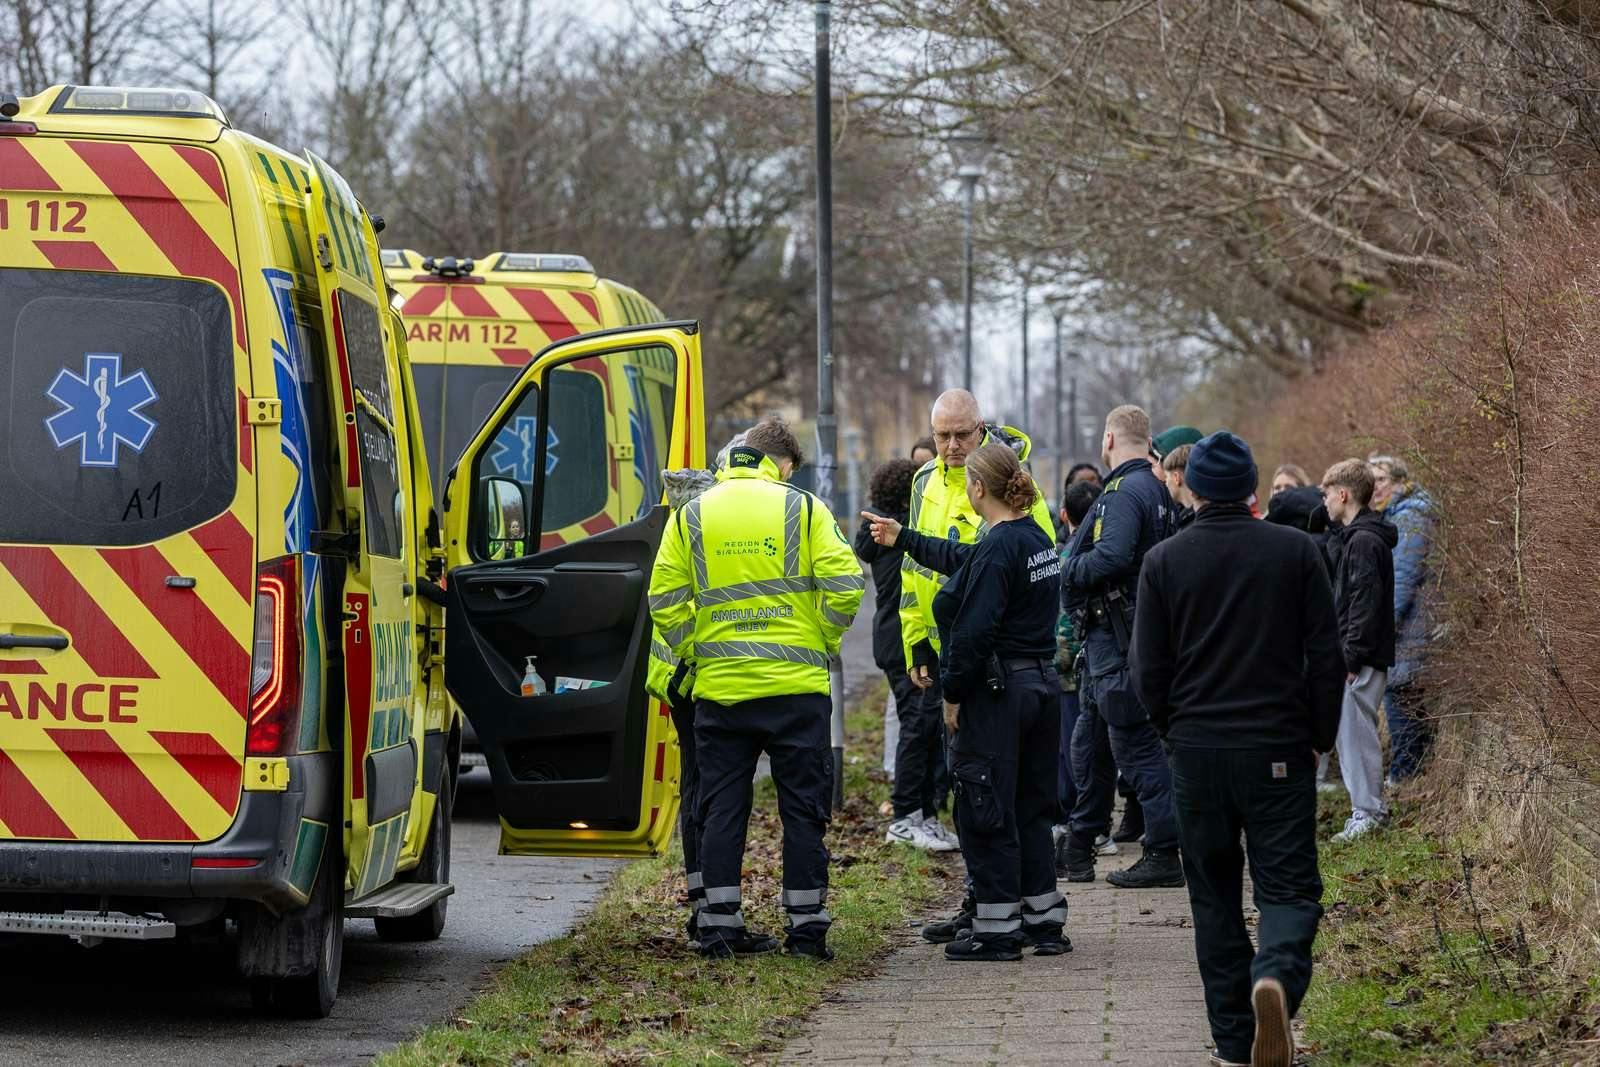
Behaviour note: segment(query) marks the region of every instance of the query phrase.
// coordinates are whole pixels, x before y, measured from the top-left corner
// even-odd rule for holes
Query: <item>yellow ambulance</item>
[[[704,464],[698,330],[689,322],[567,336],[519,367],[468,434],[443,504],[436,505],[398,295],[385,280],[374,218],[326,161],[287,152],[234,129],[210,99],[185,90],[58,86],[23,100],[0,92],[0,493],[0,869],[0,934],[62,934],[82,942],[173,937],[179,928],[235,923],[238,964],[256,1004],[294,1015],[327,1015],[337,994],[345,918],[373,918],[385,938],[437,938],[447,915],[451,802],[462,707],[478,726],[494,777],[506,852],[642,856],[663,848],[676,812],[676,749],[669,718],[642,690],[650,630],[643,597],[664,517],[657,469],[621,493],[612,471],[646,441],[663,467]],[[603,497],[612,526],[567,521]],[[521,696],[529,665],[542,674],[546,695]],[[647,401],[626,390],[642,377]]]

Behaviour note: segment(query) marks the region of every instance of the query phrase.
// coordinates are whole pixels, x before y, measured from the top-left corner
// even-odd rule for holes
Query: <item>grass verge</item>
[[[818,1003],[829,988],[871,971],[909,917],[941,890],[944,869],[916,850],[884,844],[879,805],[888,795],[887,779],[875,769],[884,693],[880,685],[846,718],[850,744],[859,757],[845,771],[846,807],[835,816],[827,843],[833,858],[828,908],[835,921],[828,940],[838,959],[825,965],[773,955],[722,962],[704,961],[688,948],[683,933],[685,887],[680,852],[632,864],[619,873],[592,913],[569,935],[540,945],[499,973],[492,989],[468,1004],[451,1023],[432,1026],[415,1039],[377,1058],[378,1067],[470,1067],[548,1062],[739,1062],[776,1047],[791,1024]],[[780,932],[780,830],[771,780],[758,783],[745,862],[745,914],[752,928]]]
[[[1308,1047],[1318,1065],[1550,1063],[1600,1062],[1600,1019],[1595,978],[1585,984],[1561,975],[1529,931],[1539,920],[1540,906],[1535,901],[1522,913],[1486,904],[1485,882],[1497,877],[1499,862],[1491,842],[1429,833],[1423,812],[1399,805],[1389,826],[1346,844],[1332,844],[1325,838],[1343,824],[1349,801],[1341,793],[1337,801],[1324,800],[1320,816],[1326,915],[1315,946],[1316,973],[1301,1013]]]

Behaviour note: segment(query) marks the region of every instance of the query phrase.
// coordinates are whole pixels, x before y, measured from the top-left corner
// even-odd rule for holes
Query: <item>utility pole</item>
[[[976,187],[984,172],[983,167],[991,146],[988,136],[980,132],[967,132],[951,135],[947,142],[957,165],[957,174],[963,185],[964,198],[963,311],[963,387],[970,391],[973,383],[972,366],[973,244],[973,218]]]
[[[815,464],[815,494],[831,509],[837,452],[837,428],[833,378],[834,358],[831,346],[833,281],[832,273],[831,78],[831,0],[815,0],[816,215],[817,243],[816,271],[818,404],[816,421],[817,453]],[[836,655],[830,661],[830,684],[832,705],[831,736],[833,763],[833,806],[836,811],[843,807],[844,723],[843,661]]]
[[[1021,303],[1021,346],[1022,352],[1021,387],[1022,391],[1021,410],[1022,414],[1021,429],[1028,433],[1031,422],[1029,408],[1031,397],[1029,374],[1030,369],[1029,332],[1029,292],[1030,280],[1029,271],[1024,267],[1022,278]]]
[[[1065,310],[1062,300],[1054,300],[1049,304],[1054,321],[1054,396],[1053,441],[1057,455],[1056,485],[1062,487],[1069,458],[1069,450],[1067,442],[1063,435],[1062,412],[1062,389],[1064,373],[1062,339],[1062,326]]]

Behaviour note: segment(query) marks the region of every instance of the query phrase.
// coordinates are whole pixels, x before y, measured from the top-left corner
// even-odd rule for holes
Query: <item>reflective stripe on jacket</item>
[[[965,468],[948,468],[940,457],[926,463],[914,476],[907,528],[930,537],[975,544],[987,530],[965,494]],[[926,639],[937,652],[939,643],[932,608],[932,600],[947,579],[904,555],[902,562],[900,610],[901,638],[908,668],[915,664],[913,649]],[[1031,440],[1020,431],[1010,427],[990,427],[981,444],[1004,443],[1012,448],[1025,463],[1031,450]],[[1055,535],[1048,507],[1041,490],[1029,514],[1049,536]]]
[[[695,664],[694,698],[729,704],[770,696],[830,692],[828,665],[858,608],[866,585],[859,564],[829,511],[813,496],[781,481],[775,463],[763,457],[757,465],[734,465],[718,474],[718,484],[680,509],[669,524],[657,555],[649,596],[652,619],[663,650]]]

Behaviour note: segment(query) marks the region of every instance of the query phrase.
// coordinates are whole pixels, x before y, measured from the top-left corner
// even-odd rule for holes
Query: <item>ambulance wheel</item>
[[[339,835],[329,834],[330,839],[305,915],[291,919],[304,924],[302,935],[314,954],[314,963],[309,973],[299,975],[255,977],[250,980],[251,1000],[257,1009],[292,1018],[314,1019],[328,1017],[337,999],[343,952],[344,863]]]
[[[442,784],[436,800],[428,837],[418,866],[397,876],[398,882],[443,884],[449,882],[451,833],[453,808],[454,776],[449,776]],[[447,895],[411,916],[373,919],[379,938],[388,941],[427,941],[439,939],[445,926],[449,899]]]

